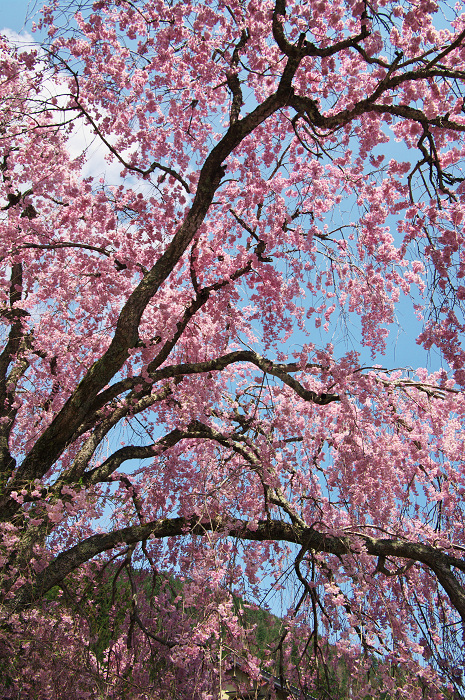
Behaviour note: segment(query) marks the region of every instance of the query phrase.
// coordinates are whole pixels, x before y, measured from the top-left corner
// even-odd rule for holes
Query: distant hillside
[[[168,574],[132,569],[130,575],[123,568],[110,564],[106,569],[97,589],[73,591],[69,585],[64,589],[53,588],[47,595],[48,601],[55,601],[75,613],[77,609],[89,626],[90,638],[90,648],[99,663],[104,667],[107,650],[127,627],[127,617],[137,617],[137,608],[153,605],[154,615],[146,632],[153,642],[165,643],[168,648],[177,644],[166,637],[163,621],[158,619],[153,601],[160,595],[171,604],[174,615],[192,627],[196,624],[196,608],[186,607],[184,591],[189,582]],[[245,648],[241,655],[230,655],[230,662],[236,664],[246,659],[248,654],[262,660],[264,677],[282,679],[286,676],[283,658],[287,658],[287,664],[297,672],[290,675],[292,685],[298,682],[298,671],[305,664],[306,669],[313,669],[314,684],[300,691],[317,700],[346,700],[361,689],[355,687],[351,672],[344,660],[337,655],[336,648],[323,639],[309,638],[303,646],[303,651],[294,644],[290,650],[287,644],[285,623],[281,618],[262,608],[252,605],[238,596],[233,596],[234,611],[244,630]],[[368,690],[363,699],[394,700],[395,695],[386,691],[381,682],[381,663],[372,657],[364,684]],[[389,670],[395,686],[405,694],[407,679],[400,668],[391,667]],[[170,664],[169,656],[155,664],[154,673],[165,673]],[[448,694],[444,692],[443,698],[449,698]]]

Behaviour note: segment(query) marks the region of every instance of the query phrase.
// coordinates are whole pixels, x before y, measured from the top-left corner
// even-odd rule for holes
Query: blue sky
[[[14,31],[19,32],[25,28],[25,19],[27,15],[31,16],[37,13],[38,9],[44,4],[39,0],[0,0],[0,29],[8,28]]]

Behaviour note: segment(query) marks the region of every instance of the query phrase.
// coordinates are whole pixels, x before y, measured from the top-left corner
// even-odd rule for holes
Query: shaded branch
[[[249,32],[243,28],[239,42],[235,46],[231,60],[231,70],[227,75],[227,85],[232,94],[232,99],[230,111],[230,123],[233,124],[239,119],[240,111],[243,101],[241,84],[237,74],[237,69],[239,62],[240,52],[246,44],[249,38]]]
[[[113,253],[102,247],[77,242],[65,241],[64,242],[60,242],[48,244],[41,244],[29,243],[19,246],[12,251],[11,254],[15,254],[20,250],[32,249],[47,250],[55,250],[69,248],[74,248],[92,251],[93,252],[97,252],[107,257],[112,257]],[[116,269],[120,271],[127,268],[127,265],[121,262],[115,258],[114,261]]]
[[[27,368],[27,361],[19,361],[12,373],[8,374],[8,369],[12,361],[14,361],[20,348],[25,332],[20,315],[15,315],[13,319],[7,341],[0,356],[0,414],[5,420],[0,421],[0,489],[4,485],[15,467],[16,463],[9,450],[9,437],[17,410],[12,408],[14,400],[14,389],[17,380]],[[21,263],[14,263],[11,268],[9,296],[9,304],[12,311],[15,304],[21,300],[22,294],[23,272]]]

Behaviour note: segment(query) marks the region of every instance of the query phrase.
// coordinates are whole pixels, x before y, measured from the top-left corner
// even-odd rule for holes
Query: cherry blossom
[[[217,698],[236,667],[252,682],[273,676],[295,696],[428,698],[463,697],[465,426],[464,284],[465,10],[427,2],[300,2],[287,0],[217,3],[150,0],[50,3],[38,25],[47,36],[42,46],[19,46],[0,38],[0,259],[0,440],[1,586],[0,665],[4,698]],[[414,361],[418,344],[441,359],[427,369],[381,366],[399,316],[407,310],[421,333],[408,332]],[[281,615],[272,643],[261,643],[255,622],[261,606]],[[94,138],[92,146],[75,153],[81,129]],[[93,166],[92,148],[103,157]]]

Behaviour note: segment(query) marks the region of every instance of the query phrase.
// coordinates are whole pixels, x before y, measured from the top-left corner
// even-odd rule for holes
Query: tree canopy
[[[330,668],[336,658],[351,679],[351,697],[422,698],[464,697],[463,638],[465,621],[464,424],[465,175],[465,9],[426,0],[247,1],[109,0],[58,2],[44,8],[37,26],[45,40],[24,44],[0,37],[0,324],[0,454],[1,582],[0,671],[4,694],[16,698],[218,698],[229,670],[239,661],[252,679],[267,668],[302,697],[325,684],[326,697],[340,697]],[[273,612],[282,598],[283,632],[259,655],[253,626],[243,624],[236,596],[258,605],[267,587]],[[379,365],[395,338],[399,317],[406,319],[413,363],[418,344],[442,358],[430,369]],[[104,642],[94,623],[102,605],[109,622]],[[150,593],[139,590],[141,569],[155,581]],[[172,575],[185,580],[181,590],[167,590]],[[127,607],[117,605],[125,585],[132,591]]]

